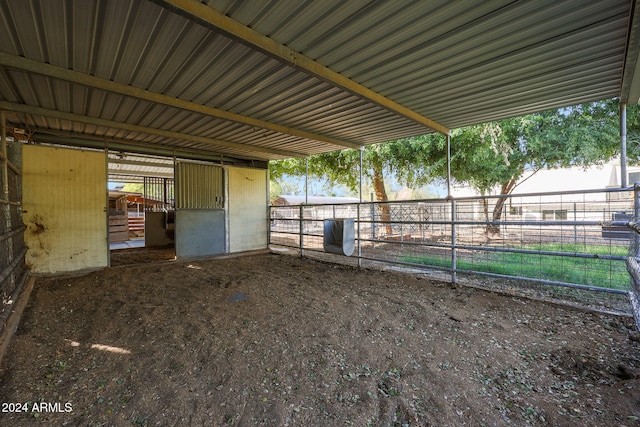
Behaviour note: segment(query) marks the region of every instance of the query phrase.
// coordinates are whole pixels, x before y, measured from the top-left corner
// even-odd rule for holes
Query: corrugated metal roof
[[[49,133],[154,145],[163,149],[194,150],[204,155],[254,159],[270,159],[311,154],[434,132],[421,118],[430,119],[445,129],[617,96],[628,102],[637,102],[638,77],[634,74],[638,57],[638,23],[632,19],[637,13],[635,0],[546,0],[428,1],[302,0],[298,1],[186,0],[31,0],[1,0],[0,7],[0,108],[10,111],[9,126],[30,129],[35,139],[47,140]],[[214,22],[207,14],[214,11],[245,27],[246,38]],[[290,55],[285,59],[253,43],[252,30]],[[306,70],[303,59],[319,67],[320,72]],[[411,117],[395,105],[411,110]],[[335,82],[348,77],[347,85]]]

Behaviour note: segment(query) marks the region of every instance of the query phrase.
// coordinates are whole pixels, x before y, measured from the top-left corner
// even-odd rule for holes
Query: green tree
[[[123,187],[122,186],[122,191],[127,192],[137,193],[141,193],[142,194],[144,190],[144,185],[141,183],[125,183]]]
[[[410,163],[410,159],[402,157],[403,153],[410,155],[410,151],[405,149],[406,140],[366,146],[363,150],[363,176],[372,182],[376,200],[384,202],[389,200],[385,184],[385,174],[394,173],[398,177],[398,181],[405,185],[424,184],[427,180],[422,168],[405,167]],[[310,176],[325,180],[327,185],[332,186],[342,184],[346,185],[351,191],[357,194],[359,183],[360,154],[358,150],[345,149],[343,150],[320,154],[308,158],[308,168]],[[270,178],[277,181],[286,175],[297,176],[304,176],[306,172],[306,159],[288,159],[270,163]],[[382,221],[391,221],[389,205],[383,203],[379,205]],[[387,232],[391,235],[391,225],[387,224]]]
[[[543,168],[578,166],[587,167],[604,163],[619,153],[620,146],[618,105],[617,100],[603,101],[497,121],[453,130],[451,134],[451,176],[454,181],[469,185],[483,195],[497,193],[503,195],[511,194],[526,171],[534,173]],[[384,183],[385,173],[394,173],[402,184],[412,187],[433,181],[447,179],[446,139],[443,135],[430,134],[365,147],[363,153],[364,175],[372,180],[377,201],[388,200]],[[343,150],[309,157],[309,175],[325,179],[330,183],[343,182],[354,189],[358,184],[359,153],[355,150]],[[639,159],[640,116],[636,105],[627,109],[630,160]],[[305,159],[290,159],[270,164],[272,177],[277,178],[282,174],[305,175]],[[486,220],[500,221],[506,198],[500,198],[489,215],[489,205],[485,204]],[[381,204],[383,220],[389,218],[388,206]],[[487,232],[496,231],[496,227],[488,227]]]
[[[511,194],[517,186],[525,172],[531,172],[531,176],[541,169],[577,166],[587,167],[604,163],[620,152],[619,121],[617,101],[611,100],[581,105],[556,111],[550,111],[453,130],[451,137],[451,176],[457,182],[467,184],[483,195],[497,193],[503,195]],[[446,177],[446,144],[444,135],[427,135],[406,140],[413,151],[413,157],[428,168],[432,177]],[[485,198],[485,214],[487,220],[497,221],[501,219],[506,198],[499,198],[495,204],[491,215]],[[639,110],[635,107],[628,110],[628,117],[635,121]],[[637,159],[638,144],[631,143],[629,153]],[[496,232],[499,228],[489,226],[487,232]]]

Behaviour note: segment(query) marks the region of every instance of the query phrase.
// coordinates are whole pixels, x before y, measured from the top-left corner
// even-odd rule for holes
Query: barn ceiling
[[[638,9],[632,0],[460,0],[373,1],[369,0],[242,0],[0,0],[0,109],[6,110],[9,132],[23,132],[35,141],[97,147],[111,145],[137,152],[176,154],[184,157],[265,160],[308,155],[434,132],[447,133],[450,129],[563,106],[616,97],[627,103],[637,103],[640,96]]]

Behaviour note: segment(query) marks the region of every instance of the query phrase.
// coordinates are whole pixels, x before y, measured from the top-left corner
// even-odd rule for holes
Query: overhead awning
[[[41,142],[129,147],[133,152],[178,152],[185,157],[265,160],[307,155],[430,133],[574,104],[617,97],[627,103],[637,103],[640,97],[639,34],[636,2],[628,0],[415,1],[327,0],[274,1],[208,0],[85,0],[7,0],[0,2],[0,109],[7,111],[8,127]]]

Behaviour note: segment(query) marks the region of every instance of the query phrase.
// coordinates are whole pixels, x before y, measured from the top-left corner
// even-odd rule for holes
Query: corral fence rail
[[[17,302],[24,289],[28,276],[28,270],[25,264],[26,247],[23,236],[25,229],[22,219],[22,146],[20,142],[6,136],[3,115],[2,120],[2,135],[0,139],[0,274],[0,291],[2,299],[2,307],[0,311],[0,331],[4,331]],[[0,348],[4,343],[4,335],[0,335]]]
[[[627,223],[627,227],[632,230],[632,242],[629,249],[629,255],[626,260],[627,269],[632,278],[631,283],[631,289],[629,293],[629,297],[633,314],[635,318],[637,328],[640,330],[640,183],[635,183],[634,188],[634,214],[632,219]]]
[[[333,204],[307,204],[288,206],[270,206],[270,245],[273,249],[295,251],[304,256],[363,267],[396,270],[429,275],[444,280],[546,300],[551,300],[599,309],[630,313],[634,300],[637,317],[639,284],[633,284],[626,267],[631,252],[640,253],[640,236],[627,225],[639,217],[638,190],[633,188],[611,188],[570,192],[552,192],[444,199]],[[349,257],[327,245],[327,222],[342,224],[344,219],[352,219],[355,250]],[[635,264],[640,265],[640,256]]]

